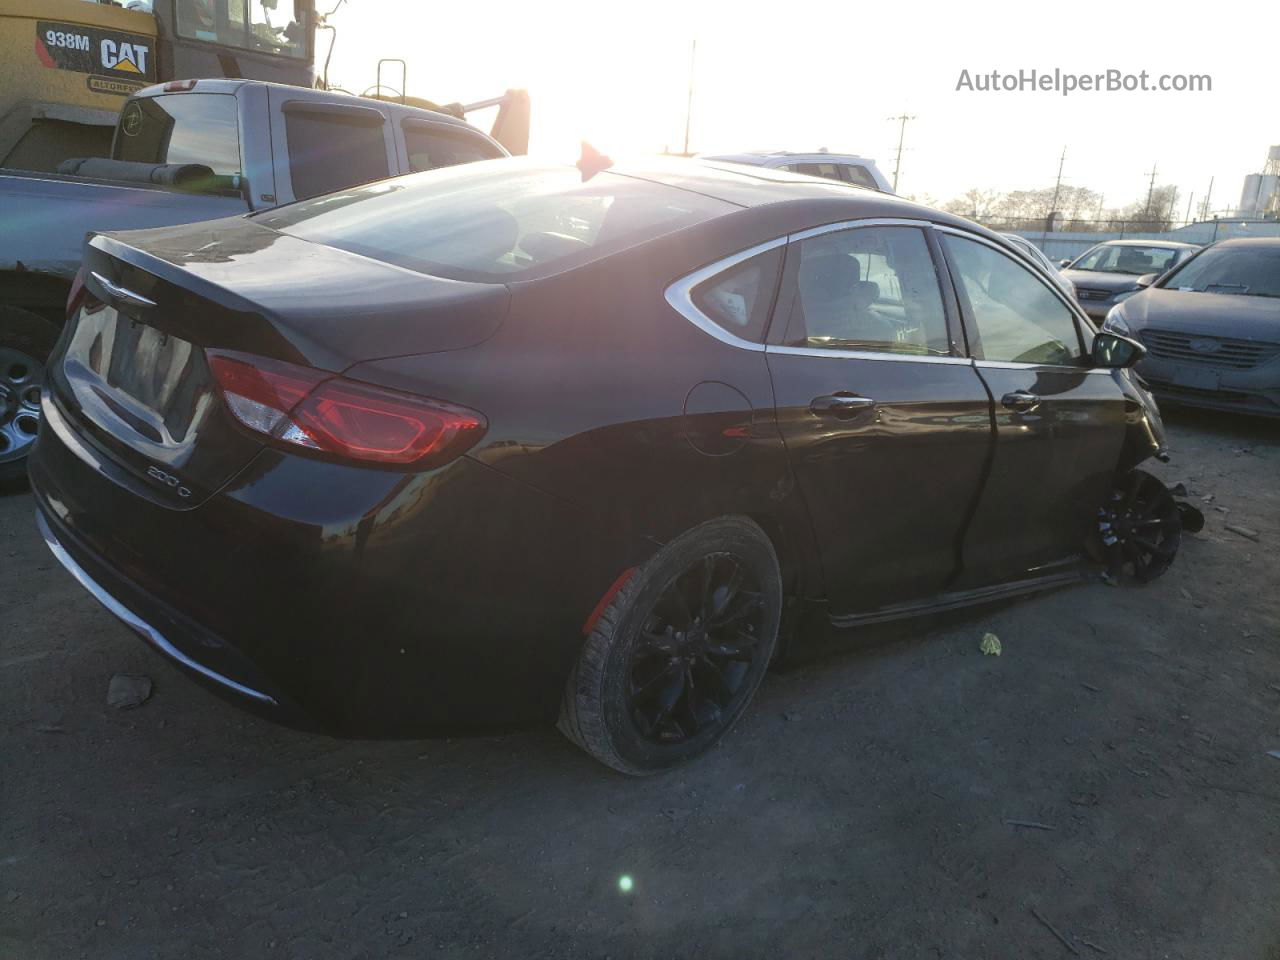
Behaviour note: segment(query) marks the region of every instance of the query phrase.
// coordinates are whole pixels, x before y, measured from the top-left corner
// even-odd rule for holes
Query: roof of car
[[[1160,247],[1182,249],[1198,249],[1198,244],[1179,241],[1167,240],[1125,239],[1114,239],[1100,242],[1097,246],[1126,246],[1149,247]]]
[[[1241,237],[1222,240],[1214,244],[1215,247],[1224,247],[1239,248],[1243,247],[1262,248],[1275,248],[1280,247],[1280,235],[1270,237]]]
[[[819,200],[828,201],[830,215],[816,223],[871,217],[921,220],[953,225],[991,237],[998,235],[968,220],[865,187],[774,169],[744,166],[698,158],[657,157],[616,164],[609,168],[610,172],[686,190],[743,207],[758,207],[771,204]]]

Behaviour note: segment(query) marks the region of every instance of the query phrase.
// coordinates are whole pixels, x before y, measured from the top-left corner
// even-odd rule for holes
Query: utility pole
[[[900,121],[900,135],[898,143],[893,178],[893,192],[897,193],[902,152],[905,134],[905,124],[910,120],[917,119],[912,115],[903,114],[891,117],[886,119]]]
[[[1042,234],[1042,248],[1046,240],[1050,222],[1053,215],[1057,209],[1058,198],[1059,199],[1066,153],[1066,146],[1064,145],[1060,160],[1055,188],[1055,193],[1045,220],[1045,229]]]
[[[1173,214],[1177,200],[1178,194],[1176,186],[1173,190],[1168,210],[1164,220],[1171,224]]]
[[[1144,211],[1145,216],[1150,219],[1152,212],[1151,206],[1153,197],[1155,179],[1157,174],[1157,166],[1153,163],[1153,168],[1149,175],[1150,176],[1149,191]]]
[[[1194,198],[1194,191],[1189,195],[1186,215],[1184,218],[1184,223],[1189,225],[1191,216],[1192,205]]]
[[[1201,220],[1207,220],[1210,213],[1210,202],[1214,181],[1214,177],[1211,177],[1210,184],[1203,203],[1202,209]]]
[[[1099,195],[1097,210],[1095,216],[1095,221],[1100,221],[1104,202],[1104,195]]]
[[[686,114],[686,122],[683,151],[685,156],[689,156],[691,114],[694,91],[694,71],[696,59],[696,37],[692,41],[690,62]]]

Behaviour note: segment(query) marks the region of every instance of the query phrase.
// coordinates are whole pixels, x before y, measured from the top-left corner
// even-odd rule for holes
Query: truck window
[[[208,42],[224,46],[299,59],[308,58],[306,27],[298,19],[292,0],[281,3],[277,0],[176,0],[176,31],[180,37]]]
[[[286,104],[285,121],[289,168],[295,199],[305,199],[388,177],[391,173],[382,122],[370,123],[366,117],[367,111],[360,112],[329,109],[322,113],[303,109],[292,109]]]
[[[114,145],[113,159],[158,164],[201,164],[212,169],[216,177],[238,177],[242,171],[240,153],[237,104],[234,96],[223,94],[177,93],[128,101],[121,114]]]
[[[841,164],[840,169],[846,181],[857,185],[879,190],[877,183],[866,168],[860,165],[850,164]]]
[[[446,125],[412,120],[406,120],[401,124],[406,144],[410,171],[419,172],[440,167],[500,157],[502,153],[486,141],[465,131],[449,129]]]

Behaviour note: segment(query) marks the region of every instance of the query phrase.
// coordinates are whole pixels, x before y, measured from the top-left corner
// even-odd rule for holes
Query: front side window
[[[1155,273],[1162,273],[1177,263],[1179,250],[1175,248],[1152,246],[1114,245],[1102,245],[1087,253],[1071,265],[1071,269],[1087,271],[1118,273],[1139,276]]]
[[[976,357],[985,360],[1074,366],[1084,356],[1074,314],[1046,284],[1010,257],[985,244],[945,233],[943,241],[957,274],[956,279],[962,293],[967,300],[979,343],[970,345]]]
[[[924,233],[915,227],[867,227],[825,234],[793,243],[791,257],[799,257],[785,343],[790,346],[942,356],[950,353],[946,319],[935,268]]]
[[[557,272],[741,208],[731,203],[689,191],[608,171],[586,178],[574,165],[550,166],[521,157],[441,168],[298,203],[262,214],[259,222],[274,229],[432,275],[461,280],[504,282]]]
[[[783,247],[778,247],[746,260],[707,280],[694,289],[692,299],[700,311],[723,329],[737,337],[755,342],[763,340],[783,259]]]
[[[155,164],[200,164],[212,169],[217,178],[237,177],[241,172],[237,103],[234,96],[223,94],[176,93],[130,100],[122,111],[113,153],[113,159]]]
[[[364,113],[343,117],[340,112],[314,112],[286,107],[285,118],[288,161],[294,196],[299,199],[314,197],[388,177],[391,173],[382,122],[368,122]]]
[[[446,166],[500,157],[502,153],[491,144],[477,136],[460,129],[451,129],[442,124],[435,124],[418,121],[405,121],[402,126],[406,144],[410,170],[415,173]]]
[[[1280,247],[1227,247],[1211,248],[1190,260],[1167,280],[1162,286],[1174,290],[1275,298],[1280,297]]]
[[[305,60],[309,54],[304,10],[292,0],[176,0],[176,30],[179,36],[239,49]]]

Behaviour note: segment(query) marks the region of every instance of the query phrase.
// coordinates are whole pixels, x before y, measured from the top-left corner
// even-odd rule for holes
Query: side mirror
[[[1095,335],[1092,350],[1092,359],[1094,366],[1106,368],[1126,368],[1135,366],[1146,354],[1145,346],[1134,340],[1108,331],[1100,331]]]
[[[1070,258],[1065,258],[1057,261],[1057,264],[1060,269],[1067,268],[1070,264],[1072,262]]]
[[[1137,288],[1144,289],[1153,285],[1159,278],[1160,274],[1156,273],[1144,275],[1136,280]]]

